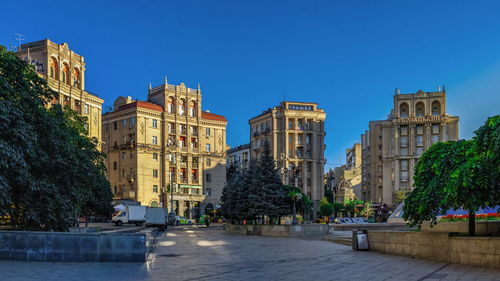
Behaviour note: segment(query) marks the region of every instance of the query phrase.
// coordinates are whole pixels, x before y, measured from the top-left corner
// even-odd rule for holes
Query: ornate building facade
[[[458,140],[458,127],[459,117],[448,115],[446,111],[446,91],[440,87],[437,92],[428,92],[420,91],[409,94],[401,94],[397,88],[393,101],[394,106],[387,120],[373,121],[369,122],[369,130],[361,136],[362,162],[362,193],[373,202],[384,203],[393,206],[393,197],[395,192],[401,190],[411,190],[413,186],[413,172],[415,164],[419,157],[428,147],[437,142],[454,141]]]
[[[316,103],[293,102],[285,101],[278,106],[268,109],[258,116],[249,120],[251,130],[250,135],[251,159],[258,159],[262,152],[265,141],[269,142],[272,155],[280,172],[284,183],[300,187],[313,201],[314,217],[319,206],[319,201],[324,197],[323,172],[325,161],[324,154],[325,146],[324,142],[325,134],[324,122],[326,118],[326,114],[323,109],[319,109]]]
[[[114,104],[114,111],[106,113],[103,117],[103,150],[107,155],[108,177],[112,187],[115,200],[131,200],[147,206],[165,206],[179,215],[195,218],[204,213],[206,207],[212,211],[220,202],[220,198],[225,181],[226,161],[226,131],[227,121],[225,117],[202,110],[202,102],[201,89],[189,89],[182,83],[178,86],[168,84],[166,80],[163,85],[148,90],[148,101],[135,101],[128,97],[119,97]]]
[[[84,57],[70,50],[67,43],[59,44],[53,42],[48,39],[22,44],[17,53],[20,58],[25,60],[34,66],[38,74],[45,79],[52,90],[56,91],[59,95],[59,99],[50,101],[51,104],[59,103],[64,106],[67,106],[76,111],[81,115],[87,118],[86,126],[89,133],[89,137],[97,139],[100,143],[102,138],[101,133],[101,120],[103,99],[85,90],[85,66]]]

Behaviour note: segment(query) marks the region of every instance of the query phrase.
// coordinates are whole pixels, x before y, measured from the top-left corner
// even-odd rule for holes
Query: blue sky
[[[439,85],[445,85],[448,93],[448,113],[460,116],[460,138],[470,138],[489,115],[500,114],[500,1],[396,1],[199,1],[64,1],[9,1],[1,5],[0,45],[16,44],[14,33],[24,34],[29,42],[48,38],[58,43],[68,42],[70,48],[84,56],[87,64],[86,88],[104,98],[108,107],[119,95],[130,95],[137,99],[145,99],[149,82],[155,85],[162,84],[165,74],[173,85],[182,82],[193,88],[201,84],[204,108],[228,118],[228,144],[232,146],[248,142],[248,119],[279,103],[285,96],[287,100],[317,102],[327,112],[326,169],[345,162],[345,148],[350,147],[366,129],[370,120],[384,119],[391,110],[394,88],[401,88],[402,93],[436,90]]]

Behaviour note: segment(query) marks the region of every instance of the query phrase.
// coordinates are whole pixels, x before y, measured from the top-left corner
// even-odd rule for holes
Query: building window
[[[408,171],[401,171],[401,181],[405,181],[404,182],[408,181]]]
[[[206,136],[211,136],[211,128],[206,128],[206,134],[205,132]]]
[[[425,114],[425,107],[423,103],[421,102],[420,102],[416,104],[416,116],[419,117],[423,117]]]
[[[212,174],[208,173],[206,175],[206,182],[211,182],[211,175]]]
[[[423,147],[417,147],[416,150],[416,155],[418,156],[422,155],[424,150],[423,151]]]
[[[125,128],[127,124],[127,120],[125,119],[123,119],[122,122],[122,127]]]
[[[158,153],[153,153],[153,160],[158,161]]]
[[[122,159],[126,159],[126,152],[123,152],[121,153]]]
[[[206,194],[207,196],[211,196],[211,188],[207,188],[206,190]]]
[[[158,193],[158,185],[153,185],[153,193]]]
[[[152,126],[153,128],[157,128],[157,120],[156,119],[152,119]]]
[[[402,147],[407,147],[408,145],[408,137],[406,136],[401,136],[400,141],[401,148]]]
[[[118,188],[115,184],[114,189],[114,193],[117,194],[118,192]]]
[[[401,135],[408,135],[408,127],[406,126],[401,126],[400,131],[401,131]]]
[[[401,148],[400,153],[401,151],[401,156],[408,156],[408,148]]]
[[[116,121],[115,120],[113,124],[114,126],[114,130],[117,130],[118,124],[117,126],[118,122]]]
[[[434,144],[438,142],[439,142],[440,138],[440,136],[438,135],[432,135],[432,144]]]
[[[153,169],[153,176],[154,178],[158,178],[158,170],[157,169]]]
[[[211,160],[212,159],[208,158],[206,160],[206,164],[209,168],[211,165]]]
[[[186,147],[186,137],[181,136],[180,139],[180,147]]]
[[[423,146],[423,135],[417,135],[416,140],[416,145],[419,146]]]
[[[129,128],[132,128],[135,124],[135,120],[136,122],[135,117],[131,117],[129,121]]]
[[[433,124],[432,127],[432,134],[439,134],[440,129],[440,125],[438,124]]]
[[[152,139],[152,144],[157,145],[158,144],[157,140],[157,136],[153,136]]]
[[[408,170],[408,160],[401,160],[400,163],[401,170]]]
[[[84,112],[85,114],[89,114],[89,106],[86,104],[84,104]]]
[[[115,160],[113,163],[113,170],[117,170],[117,163]]]
[[[211,152],[211,145],[210,144],[206,144],[206,152]]]
[[[311,186],[311,178],[307,178],[307,186]]]

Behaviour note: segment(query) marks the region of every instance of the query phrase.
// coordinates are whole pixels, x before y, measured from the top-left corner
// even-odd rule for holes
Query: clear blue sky
[[[447,85],[449,114],[460,116],[460,138],[469,138],[488,116],[500,114],[500,1],[396,1],[104,1],[9,1],[2,3],[0,37],[0,44],[16,43],[14,33],[25,34],[28,42],[48,38],[58,43],[68,42],[71,49],[84,56],[87,62],[86,88],[104,98],[108,107],[119,95],[130,95],[137,99],[145,99],[149,82],[159,85],[167,74],[170,84],[184,82],[193,89],[201,82],[204,108],[228,118],[228,144],[232,146],[248,142],[248,119],[279,103],[282,99],[317,102],[327,113],[327,169],[344,162],[346,148],[351,146],[367,128],[369,120],[385,119],[391,108],[394,88],[401,88],[402,93],[436,90],[439,85]]]

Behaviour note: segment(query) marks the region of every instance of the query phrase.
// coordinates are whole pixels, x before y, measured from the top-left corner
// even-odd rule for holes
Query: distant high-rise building
[[[262,153],[265,141],[269,142],[271,153],[281,174],[283,183],[298,186],[312,199],[314,210],[313,215],[315,216],[321,199],[324,195],[323,178],[323,172],[325,161],[324,154],[325,146],[324,141],[325,133],[324,122],[326,118],[326,114],[323,109],[319,109],[317,103],[296,102],[284,101],[278,106],[268,109],[258,116],[249,120],[250,128],[251,159],[258,159]]]
[[[452,141],[458,140],[458,127],[459,117],[446,114],[446,93],[443,87],[436,92],[426,92],[420,91],[410,94],[400,94],[398,89],[394,97],[394,106],[387,120],[373,121],[369,122],[369,130],[361,136],[362,152],[362,193],[373,202],[385,203],[393,206],[393,197],[395,192],[401,190],[411,190],[413,185],[413,175],[414,167],[419,157],[428,147],[437,142]]]
[[[88,131],[88,136],[97,139],[100,144],[101,140],[101,120],[103,99],[85,90],[85,66],[84,57],[77,54],[70,50],[67,43],[59,44],[53,42],[48,39],[22,44],[16,54],[22,59],[33,65],[39,76],[47,80],[48,86],[59,94],[59,99],[52,100],[49,105],[59,103],[76,111],[81,115],[87,118],[87,122],[85,125]]]

